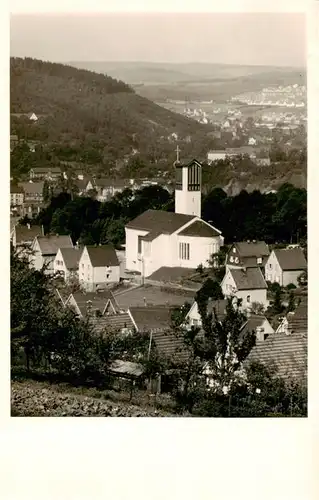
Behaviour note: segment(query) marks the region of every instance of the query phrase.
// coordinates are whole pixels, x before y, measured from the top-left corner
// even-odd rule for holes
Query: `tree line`
[[[250,193],[243,191],[238,195],[233,197],[228,196],[221,188],[215,188],[202,199],[202,218],[223,232],[226,244],[237,241],[256,240],[263,240],[270,244],[281,243],[286,244],[299,242],[306,245],[307,237],[307,193],[305,189],[296,188],[289,184],[283,184],[276,193],[264,194],[257,190]],[[125,242],[125,224],[147,210],[152,209],[174,211],[174,202],[173,195],[160,186],[148,186],[133,193],[131,189],[126,189],[121,193],[116,194],[110,201],[101,202],[89,197],[72,197],[67,190],[52,198],[48,207],[41,211],[34,222],[43,226],[46,233],[70,234],[74,242],[78,241],[83,244],[113,243],[117,247]]]
[[[238,416],[307,416],[306,392],[304,387],[281,380],[274,372],[259,364],[249,364],[243,370],[243,364],[255,343],[255,331],[250,331],[242,338],[241,327],[246,318],[237,306],[229,299],[224,318],[219,318],[215,311],[208,313],[204,306],[205,292],[200,296],[204,331],[197,328],[187,329],[172,321],[171,334],[178,338],[180,346],[171,357],[158,351],[155,344],[150,342],[150,334],[134,332],[128,335],[105,331],[97,334],[91,326],[89,314],[85,320],[79,319],[73,311],[67,308],[62,308],[55,295],[52,280],[41,271],[29,268],[28,262],[11,249],[11,358],[12,374],[23,365],[28,376],[35,377],[41,374],[42,378],[83,386],[110,387],[111,381],[109,369],[113,361],[118,359],[140,363],[145,373],[138,383],[141,389],[151,387],[145,382],[163,377],[163,386],[170,395],[177,413],[187,413],[198,416],[219,417]],[[180,319],[186,316],[186,308],[181,313]]]

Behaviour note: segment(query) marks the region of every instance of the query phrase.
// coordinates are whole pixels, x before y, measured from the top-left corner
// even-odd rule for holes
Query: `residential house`
[[[59,248],[54,260],[53,264],[53,268],[54,274],[59,273],[63,277],[66,282],[73,278],[78,278],[79,261],[82,253],[82,249],[76,248]]]
[[[271,334],[263,341],[257,341],[255,345],[244,362],[244,367],[255,361],[264,365],[269,369],[274,371],[274,375],[279,377],[289,382],[293,381],[298,383],[305,384],[307,380],[307,333],[297,330],[291,333],[277,333]]]
[[[255,267],[264,268],[266,262],[270,254],[269,248],[267,244],[263,241],[248,241],[246,242],[238,242],[233,244],[230,248],[228,253],[226,257],[226,268],[246,268]]]
[[[56,181],[61,178],[62,174],[61,168],[59,167],[35,167],[30,169],[29,174],[31,180],[38,179],[44,179],[50,181]]]
[[[104,287],[108,284],[111,283],[119,282],[120,278],[120,270],[118,258],[115,249],[110,245],[101,245],[99,246],[85,246],[81,255],[79,263],[79,279],[80,283],[86,290],[91,292]]]
[[[299,332],[307,335],[308,329],[308,308],[307,299],[301,301],[294,311],[288,312],[286,316],[282,320],[277,328],[276,333],[281,333],[290,334],[295,332]]]
[[[259,158],[255,157],[257,158],[253,161],[255,161],[256,165],[261,166],[270,166],[271,162],[270,158],[269,157]]]
[[[13,207],[19,206],[19,207],[23,205],[24,201],[24,191],[22,187],[14,184],[10,182],[10,206],[15,206]]]
[[[172,327],[172,323],[171,319],[174,308],[163,305],[157,305],[155,306],[129,307],[128,312],[131,318],[136,331],[142,333],[153,333],[158,331],[162,331],[162,332],[170,330]]]
[[[34,240],[37,236],[41,236],[43,234],[43,230],[40,226],[27,224],[28,225],[22,225],[18,224],[13,227],[11,235],[12,244],[14,248],[25,246],[31,247]]]
[[[212,150],[214,151],[209,151],[207,154],[207,162],[209,165],[213,162],[219,160],[225,160],[227,154],[226,150]]]
[[[188,327],[197,327],[202,328],[202,319],[199,311],[197,302],[195,300],[192,305],[185,318],[185,325]],[[225,317],[227,304],[227,300],[209,300],[207,306],[207,313],[210,314],[214,312],[219,320],[221,320]]]
[[[45,265],[45,274],[53,274],[54,270],[53,263],[56,256],[60,248],[73,248],[72,240],[69,235],[50,235],[46,236],[37,236],[34,240],[31,247],[33,254],[29,264],[37,270],[42,269]]]
[[[107,178],[103,178],[99,179],[95,179],[93,183],[87,185],[93,187],[89,189],[95,189],[97,193],[96,198],[99,202],[104,202],[110,199],[118,193],[122,192],[125,188],[129,186],[129,183],[125,180],[120,179],[114,180]],[[87,189],[88,191],[88,186]]]
[[[254,268],[232,269],[228,268],[222,281],[221,285],[222,291],[225,297],[234,296],[242,300],[242,306],[244,310],[250,311],[253,303],[262,304],[266,310],[269,304],[267,297],[267,285],[262,273],[258,267]]]
[[[291,283],[298,287],[298,278],[307,268],[307,262],[303,250],[298,247],[297,248],[275,249],[272,251],[265,265],[265,272],[266,280],[272,283],[276,282],[285,287]]]
[[[257,140],[253,137],[250,137],[248,140],[248,145],[251,146],[255,146],[257,144]]]
[[[246,335],[246,333],[254,331],[258,340],[264,340],[270,334],[274,333],[274,330],[268,320],[264,315],[260,315],[250,314],[241,329],[241,336]],[[218,321],[222,321],[225,317],[226,314],[227,300],[217,300],[215,301],[209,300],[207,307],[207,313],[210,314],[214,313]],[[202,328],[202,319],[198,309],[197,301],[194,301],[185,319],[185,323],[186,327],[195,327]]]
[[[36,203],[43,203],[43,192],[44,182],[42,181],[38,182],[33,182],[31,181],[27,182],[21,182],[17,184],[24,189],[24,201],[27,205],[29,203],[31,204],[35,202]]]
[[[250,314],[247,320],[244,324],[241,329],[241,336],[245,336],[249,332],[255,332],[256,336],[256,340],[257,342],[266,340],[269,336],[274,333],[274,329],[268,320],[265,315],[260,315]]]
[[[38,121],[38,116],[33,112],[31,112],[27,114],[27,115],[29,119],[29,120],[34,122]]]
[[[113,294],[109,289],[97,292],[84,292],[82,291],[74,292],[68,296],[67,300],[64,301],[65,306],[73,308],[77,315],[83,318],[87,316],[89,313],[95,316],[112,316],[123,312]]]

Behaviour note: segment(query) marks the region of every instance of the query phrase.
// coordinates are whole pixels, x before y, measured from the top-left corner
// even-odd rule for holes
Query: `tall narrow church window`
[[[175,185],[175,189],[180,190],[182,190],[182,185],[183,169],[180,167],[176,167],[176,172]]]
[[[179,259],[184,260],[189,260],[190,258],[190,244],[188,243],[179,243]]]
[[[200,166],[195,163],[192,164],[192,165],[188,167],[188,191],[200,191],[201,187],[201,175]]]

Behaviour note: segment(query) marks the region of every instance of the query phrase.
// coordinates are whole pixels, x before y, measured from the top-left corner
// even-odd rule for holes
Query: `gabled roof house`
[[[79,262],[79,278],[80,284],[84,287],[86,291],[91,292],[95,291],[100,288],[105,288],[107,284],[119,282],[120,280],[120,270],[119,261],[114,247],[110,245],[91,246],[87,245],[83,250]]]
[[[253,303],[257,303],[262,304],[266,309],[270,303],[267,299],[267,284],[259,267],[254,268],[232,269],[226,269],[226,272],[221,284],[222,291],[225,297],[234,296],[242,300],[242,306],[244,310],[250,310]]]
[[[298,287],[298,278],[307,268],[307,262],[303,250],[298,247],[296,248],[278,249],[274,249],[271,253],[265,265],[265,274],[266,280],[272,283],[278,282],[282,286],[286,286],[291,283]]]

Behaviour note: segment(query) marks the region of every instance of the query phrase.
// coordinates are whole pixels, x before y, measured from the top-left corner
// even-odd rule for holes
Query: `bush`
[[[292,290],[297,288],[295,284],[291,283],[289,283],[286,287],[287,290]]]

